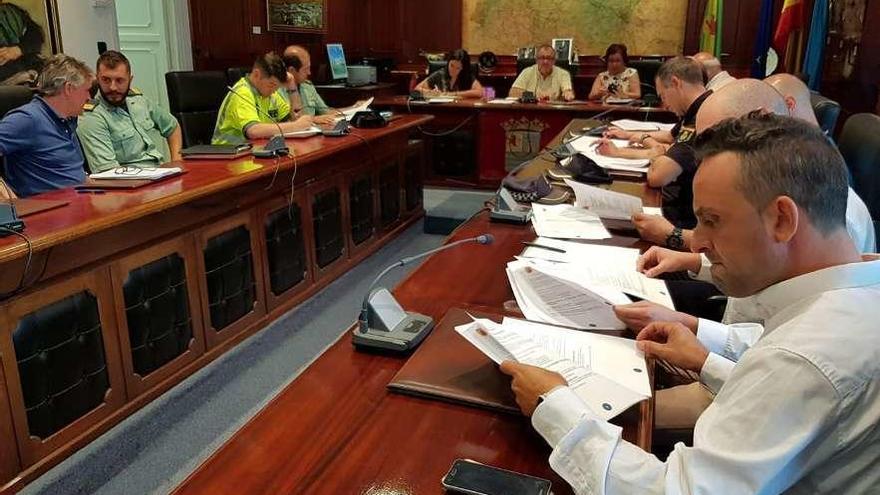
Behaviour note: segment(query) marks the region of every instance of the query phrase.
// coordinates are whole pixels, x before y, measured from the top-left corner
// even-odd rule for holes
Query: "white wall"
[[[79,59],[93,67],[98,56],[97,41],[105,41],[109,49],[119,49],[119,42],[115,3],[111,0],[57,0],[59,11],[59,21],[61,29],[61,43],[64,53]],[[95,2],[102,6],[94,7]]]

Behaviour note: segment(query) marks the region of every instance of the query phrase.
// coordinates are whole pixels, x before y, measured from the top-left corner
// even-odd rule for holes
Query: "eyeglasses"
[[[129,165],[125,166],[121,166],[114,169],[114,174],[127,176],[138,175],[142,172],[152,172],[156,171],[158,167],[142,167],[134,165]]]

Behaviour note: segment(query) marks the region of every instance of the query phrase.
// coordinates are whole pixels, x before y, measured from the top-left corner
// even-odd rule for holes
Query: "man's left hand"
[[[674,227],[668,220],[661,216],[657,215],[650,215],[641,213],[637,213],[632,216],[632,222],[639,233],[640,237],[645,240],[662,246],[665,245],[667,237],[673,231]]]
[[[567,384],[564,378],[557,373],[533,366],[511,361],[503,361],[499,367],[502,372],[512,377],[511,387],[516,397],[516,402],[526,416],[531,416],[538,404],[539,397],[558,386]]]

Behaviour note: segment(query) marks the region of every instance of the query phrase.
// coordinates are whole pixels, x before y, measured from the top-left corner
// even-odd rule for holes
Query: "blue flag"
[[[808,86],[813,90],[818,91],[820,86],[823,64],[823,53],[826,40],[828,25],[828,0],[815,0],[811,23],[803,70],[808,77]]]
[[[751,67],[751,78],[764,79],[766,76],[766,71],[767,53],[771,45],[773,33],[772,16],[773,18],[773,0],[762,0],[759,20]]]

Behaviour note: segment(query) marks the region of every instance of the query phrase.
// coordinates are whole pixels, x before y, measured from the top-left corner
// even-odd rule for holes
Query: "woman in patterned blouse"
[[[608,97],[639,99],[641,96],[640,82],[637,70],[627,67],[628,59],[626,46],[622,44],[612,44],[607,48],[604,59],[607,65],[607,70],[599,74],[594,82],[588,99],[604,99]]]

